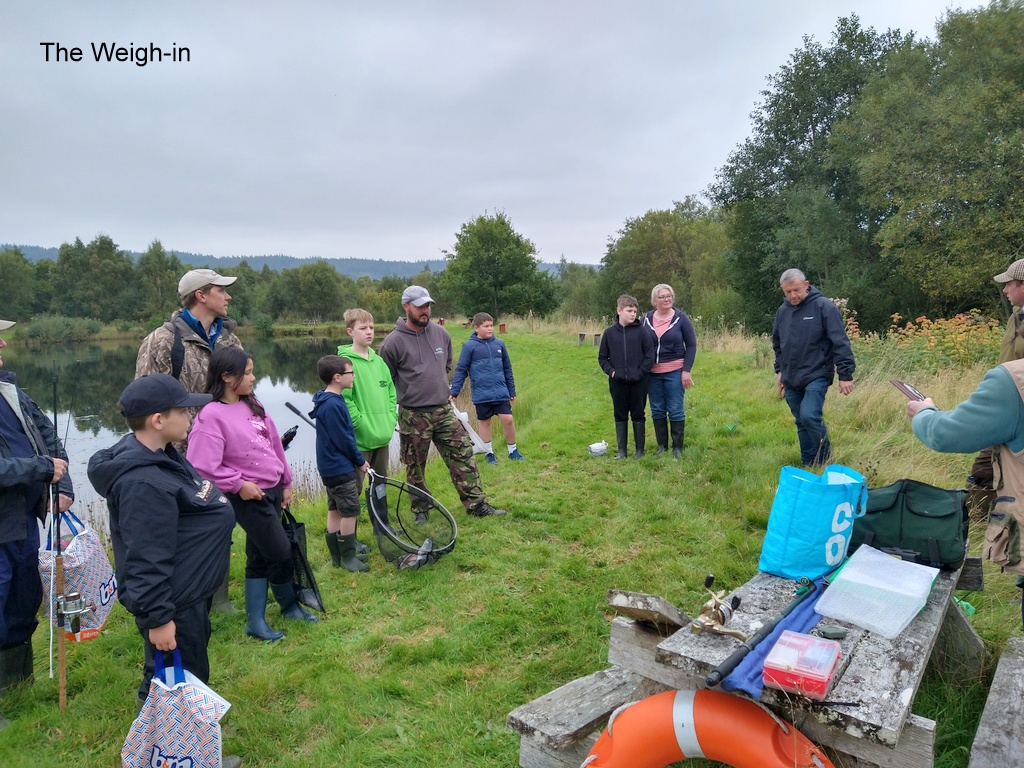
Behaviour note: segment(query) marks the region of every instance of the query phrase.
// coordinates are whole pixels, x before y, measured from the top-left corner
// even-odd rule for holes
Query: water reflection
[[[117,398],[134,374],[137,343],[113,342],[62,347],[49,345],[41,348],[27,348],[15,338],[4,351],[4,368],[17,374],[18,383],[52,420],[54,411],[54,386],[56,382],[57,421],[58,433],[64,441],[70,458],[70,469],[76,492],[76,509],[81,514],[96,506],[97,496],[88,481],[86,469],[89,458],[99,449],[113,444],[127,431],[122,417],[116,407]],[[257,376],[256,393],[282,433],[294,424],[300,426],[288,453],[300,493],[310,482],[314,488],[319,483],[315,473],[315,431],[287,408],[285,403],[289,401],[305,414],[312,409],[312,394],[322,387],[316,375],[316,361],[319,357],[336,351],[338,342],[325,340],[246,340],[246,348],[254,355],[254,370]],[[99,528],[103,522],[93,513],[91,522]]]

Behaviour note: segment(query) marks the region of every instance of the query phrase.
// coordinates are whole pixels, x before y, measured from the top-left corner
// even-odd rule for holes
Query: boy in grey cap
[[[406,317],[398,319],[393,333],[389,334],[380,346],[379,354],[390,370],[395,384],[399,409],[398,423],[400,435],[402,460],[407,466],[407,483],[429,493],[423,474],[430,446],[434,444],[449,470],[453,483],[468,514],[479,517],[507,514],[488,503],[482,489],[470,439],[455,414],[449,401],[450,393],[448,376],[452,370],[453,360],[451,337],[443,327],[430,322],[433,299],[425,288],[411,284],[403,293],[401,301]],[[426,515],[428,511],[414,509],[417,519]]]

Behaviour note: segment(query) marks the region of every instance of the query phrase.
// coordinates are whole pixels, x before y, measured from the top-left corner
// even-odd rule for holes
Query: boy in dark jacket
[[[359,510],[359,476],[371,468],[358,448],[353,425],[342,391],[352,388],[354,379],[353,360],[336,355],[325,355],[317,361],[317,374],[326,387],[313,396],[314,408],[308,415],[316,421],[316,449],[317,467],[329,497],[326,539],[334,567],[344,567],[351,572],[367,572],[370,566],[357,554],[356,527]]]
[[[648,392],[649,372],[654,363],[655,353],[654,335],[645,330],[638,318],[638,302],[633,296],[621,295],[617,301],[617,322],[605,330],[602,336],[599,351],[598,362],[609,378],[609,389],[612,400],[616,432],[617,450],[616,459],[625,459],[628,434],[628,418],[632,418],[635,447],[634,459],[644,456],[645,434],[645,404]]]
[[[214,593],[224,578],[235,518],[231,505],[215,484],[200,477],[191,464],[171,444],[185,439],[191,422],[189,408],[197,408],[212,400],[209,394],[189,394],[179,381],[166,373],[144,375],[126,386],[117,405],[132,432],[110,448],[100,450],[89,459],[88,476],[95,490],[106,499],[116,571],[118,598],[133,616],[144,641],[145,661],[143,678],[138,693],[140,707],[148,695],[156,652],[180,650],[183,666],[205,683],[210,675],[207,648],[211,632],[209,614]],[[238,760],[225,756],[225,766]]]
[[[491,314],[482,312],[475,314],[472,321],[475,331],[462,347],[450,389],[451,399],[458,396],[467,377],[471,380],[473,402],[477,412],[479,435],[484,444],[487,463],[498,464],[492,446],[491,418],[497,414],[502,427],[510,460],[524,461],[525,457],[518,451],[511,404],[517,398],[511,364],[505,344],[494,337],[494,323]]]

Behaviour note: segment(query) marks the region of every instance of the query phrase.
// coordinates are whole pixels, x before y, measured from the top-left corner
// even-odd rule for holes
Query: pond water
[[[121,391],[133,379],[138,342],[109,342],[67,346],[27,347],[17,339],[5,338],[9,345],[3,352],[4,370],[16,372],[19,386],[26,390],[52,420],[54,412],[54,383],[56,379],[56,421],[59,435],[68,451],[76,498],[73,509],[99,529],[105,530],[105,506],[89,483],[86,472],[89,459],[96,451],[114,444],[127,430],[116,404]],[[315,469],[315,430],[287,408],[288,401],[304,413],[311,411],[313,394],[323,387],[316,375],[316,362],[322,355],[336,353],[338,342],[324,339],[261,340],[246,342],[246,348],[254,355],[254,371],[257,377],[255,392],[282,434],[293,425],[298,425],[298,431],[288,450],[288,457],[296,478],[296,492],[320,488]]]

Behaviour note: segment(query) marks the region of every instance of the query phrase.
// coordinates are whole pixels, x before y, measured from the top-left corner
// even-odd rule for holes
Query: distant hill
[[[377,259],[345,258],[324,259],[340,273],[355,278],[366,275],[375,280],[388,276],[411,277],[428,268],[435,273],[443,271],[447,262],[442,259],[415,261],[389,261]],[[168,253],[174,252],[183,263],[196,267],[227,268],[238,266],[243,260],[255,270],[260,272],[265,264],[274,271],[297,268],[311,260],[281,255],[217,257],[167,249]],[[17,247],[30,262],[34,263],[43,259],[58,260],[59,248],[27,245],[0,244],[0,250]],[[540,268],[550,272],[556,272],[559,265],[551,263],[541,263]],[[126,251],[136,261],[141,253]]]

